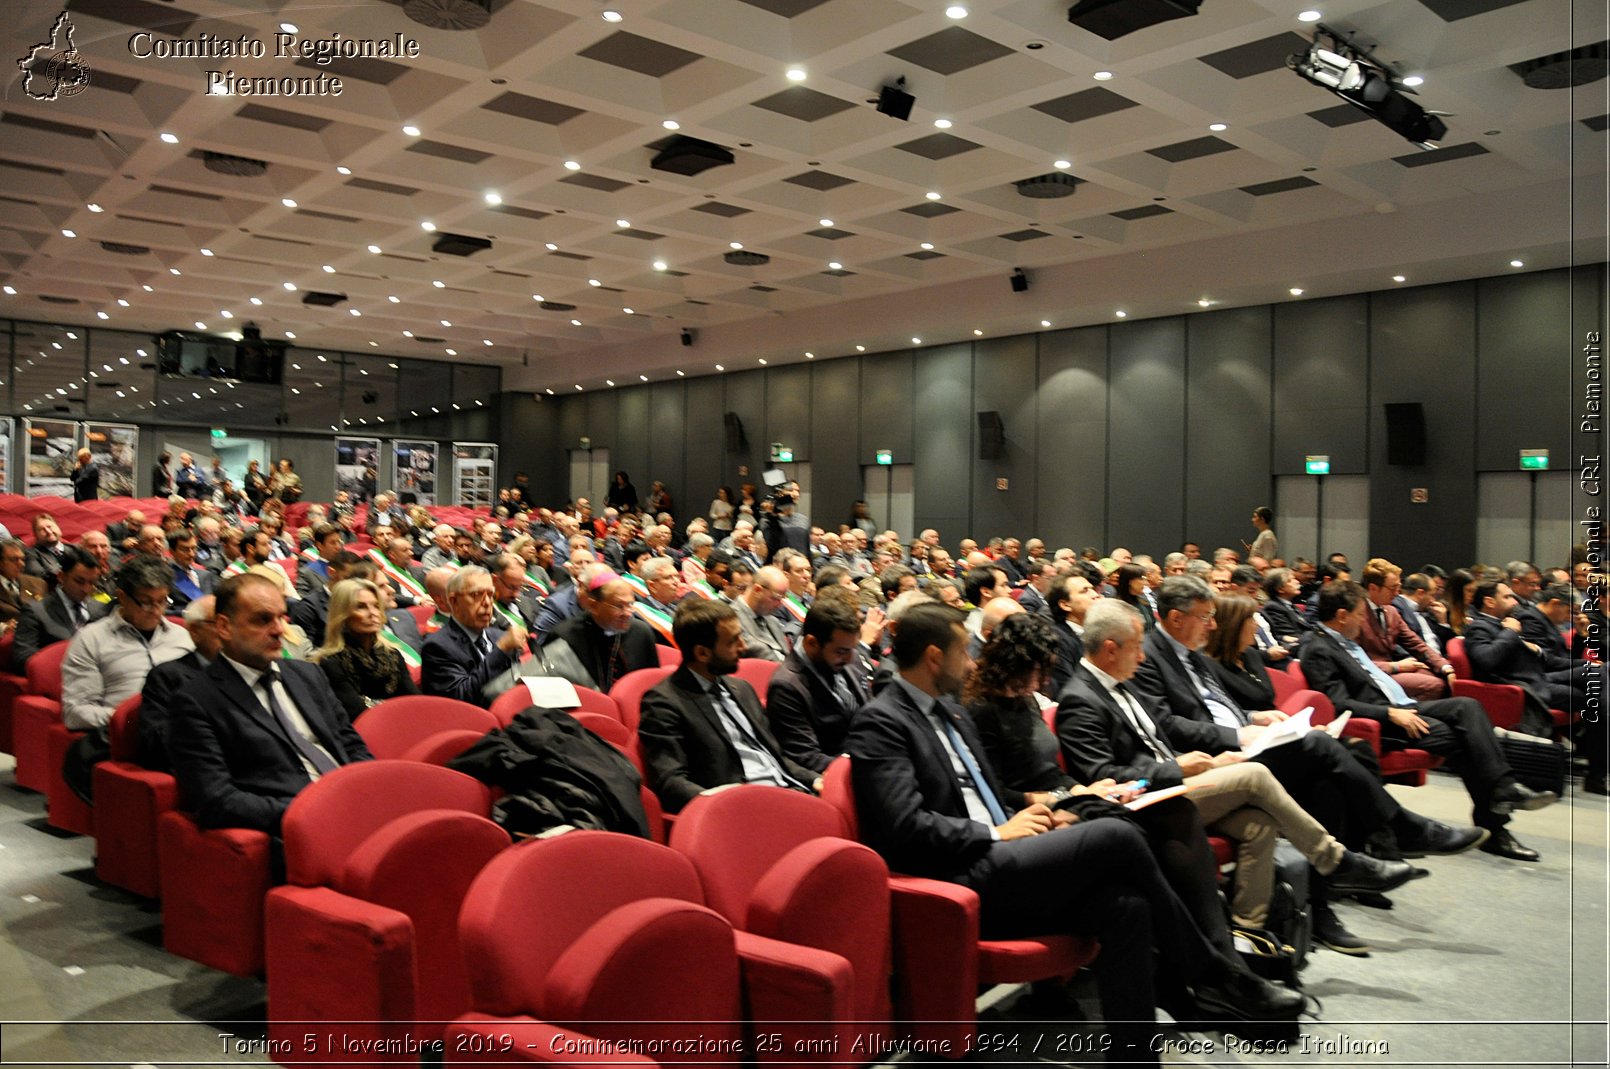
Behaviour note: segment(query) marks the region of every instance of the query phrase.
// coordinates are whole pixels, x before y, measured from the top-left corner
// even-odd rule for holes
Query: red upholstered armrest
[[[919,1038],[950,1037],[957,1026],[943,1022],[971,1022],[979,979],[979,903],[976,893],[958,885],[929,879],[897,875],[890,878],[895,985],[895,1015],[899,1020],[917,1023],[912,1033]],[[930,1029],[924,1027],[923,1022],[942,1022]]]
[[[657,1069],[659,1062],[652,1057],[617,1049],[610,1042],[526,1016],[499,1018],[473,1013],[464,1015],[448,1025],[444,1033],[444,1056],[446,1064],[505,1064],[523,1062],[564,1066],[595,1064],[644,1069]]]
[[[1453,696],[1473,698],[1481,704],[1495,726],[1510,729],[1519,724],[1523,716],[1525,695],[1519,686],[1483,682],[1457,678],[1452,683]]]
[[[801,1057],[796,1043],[826,1040],[841,1032],[841,1049],[847,1050],[856,1016],[854,1009],[855,971],[848,959],[833,952],[776,940],[740,930],[735,935],[741,970],[745,1006],[753,1032],[783,1037],[780,1042],[757,1045],[756,1053],[761,1064],[776,1062],[799,1064]]]
[[[1381,728],[1379,723],[1366,717],[1353,716],[1342,729],[1342,737],[1358,738],[1367,741],[1378,756],[1381,754]]]

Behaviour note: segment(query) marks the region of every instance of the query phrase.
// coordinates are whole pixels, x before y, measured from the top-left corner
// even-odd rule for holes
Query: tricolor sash
[[[641,600],[635,602],[633,606],[635,613],[654,629],[657,634],[663,638],[666,643],[674,645],[673,627],[671,615]]]
[[[494,607],[498,616],[512,626],[517,626],[523,629],[529,630],[529,626],[517,610],[500,602],[494,602]]]
[[[525,583],[545,598],[551,595],[552,589],[550,578],[539,568],[526,570],[525,577]]]
[[[237,559],[237,560],[225,566],[222,570],[223,574],[228,575],[243,574],[249,569],[243,559]]]
[[[791,592],[784,596],[782,607],[792,619],[802,623],[808,611],[802,599]]]
[[[410,574],[396,566],[377,549],[372,549],[366,554],[376,565],[388,575],[399,591],[408,595],[417,603],[423,603],[430,599],[422,585]]]
[[[696,594],[708,600],[718,600],[718,595],[712,586],[705,580],[699,580],[687,585],[688,588]]]
[[[619,576],[631,586],[638,595],[647,597],[649,593],[645,581],[636,575],[629,572],[627,572]]]
[[[382,628],[381,637],[390,647],[396,650],[410,667],[418,668],[422,663],[422,658],[419,652],[415,650],[392,631],[388,625]]]
[[[430,616],[421,628],[422,633],[427,635],[435,632],[446,626],[452,617],[442,613],[438,610]]]

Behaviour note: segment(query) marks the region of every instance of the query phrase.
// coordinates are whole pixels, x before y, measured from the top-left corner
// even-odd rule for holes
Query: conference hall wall
[[[586,437],[645,492],[652,478],[668,484],[681,520],[706,507],[717,485],[758,482],[772,442],[784,442],[809,469],[813,523],[843,523],[878,449],[893,450],[895,464],[914,464],[915,526],[937,528],[949,543],[962,536],[1039,535],[1052,544],[1169,551],[1188,537],[1208,547],[1250,539],[1249,510],[1275,500],[1276,479],[1303,475],[1306,455],[1329,455],[1332,477],[1359,486],[1351,507],[1368,511],[1367,549],[1406,562],[1476,560],[1480,501],[1512,508],[1512,495],[1477,492],[1483,479],[1517,471],[1519,449],[1549,448],[1556,473],[1573,467],[1584,443],[1573,440],[1586,334],[1604,328],[1604,266],[1546,271],[1103,325],[659,382],[552,398],[506,393],[502,397],[503,475],[527,470],[540,501],[567,498],[567,454]],[[1425,463],[1388,465],[1384,403],[1419,402],[1425,411]],[[999,459],[980,459],[977,412],[999,412],[1006,440]],[[746,439],[739,451],[726,450],[723,413],[740,418]],[[1553,474],[1543,500],[1557,505],[1564,476]],[[1538,547],[1544,560],[1563,556],[1564,546]],[[1410,503],[1417,488],[1428,491],[1426,504]]]

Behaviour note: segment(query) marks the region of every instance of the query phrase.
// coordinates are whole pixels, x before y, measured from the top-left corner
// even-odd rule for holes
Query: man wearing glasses
[[[105,731],[118,704],[142,690],[147,675],[154,666],[182,657],[195,648],[187,629],[166,619],[172,573],[168,565],[158,558],[139,555],[122,564],[115,575],[116,607],[111,613],[80,628],[68,648],[62,669],[63,719],[66,726],[75,731]]]
[[[597,565],[583,571],[577,583],[578,599],[582,612],[555,627],[553,640],[544,652],[551,662],[565,663],[570,652],[587,678],[575,678],[583,673],[562,669],[558,672],[580,684],[606,693],[617,680],[631,671],[659,666],[654,631],[634,613],[636,594],[631,585],[606,566]]]
[[[790,642],[774,615],[781,607],[790,589],[789,577],[777,566],[764,566],[756,571],[753,582],[745,592],[733,601],[744,642],[743,657],[782,662],[790,652]]]
[[[422,654],[421,688],[424,693],[447,697],[488,708],[498,692],[497,681],[506,679],[511,686],[515,681],[515,667],[527,645],[528,637],[525,627],[511,624],[506,631],[495,626],[495,589],[491,573],[476,564],[460,568],[448,583],[447,594],[452,620],[425,639]]]

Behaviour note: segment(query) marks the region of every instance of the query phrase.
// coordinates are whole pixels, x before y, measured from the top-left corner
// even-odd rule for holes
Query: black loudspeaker
[[[1423,405],[1418,402],[1388,403],[1384,405],[1387,436],[1387,463],[1391,465],[1424,465],[1426,452],[1426,435]]]
[[[1197,15],[1202,0],[1080,0],[1067,10],[1070,22],[1109,41],[1162,22]]]
[[[979,459],[997,459],[1003,455],[1005,444],[1004,428],[998,411],[979,411],[977,415],[979,434]]]
[[[895,84],[882,86],[876,109],[879,112],[903,121],[908,121],[916,98],[904,90],[905,80],[902,76]]]
[[[728,453],[739,453],[743,451],[745,443],[743,427],[739,416],[733,412],[728,412],[724,414],[725,436],[725,448]]]
[[[1010,277],[1010,281],[1011,287],[1014,292],[1026,292],[1029,287],[1029,279],[1021,268],[1015,268],[1013,273]]]

